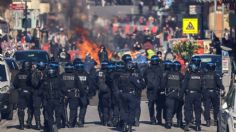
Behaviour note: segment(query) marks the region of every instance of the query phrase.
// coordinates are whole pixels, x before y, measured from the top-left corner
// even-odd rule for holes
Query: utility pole
[[[28,20],[28,11],[27,0],[24,0],[25,4],[24,14],[25,22],[24,26],[26,27],[24,27],[25,31],[25,36],[27,36]]]

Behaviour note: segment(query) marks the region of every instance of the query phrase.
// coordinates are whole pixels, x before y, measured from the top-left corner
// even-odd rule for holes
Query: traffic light
[[[24,18],[22,20],[22,28],[31,28],[31,18],[26,18],[28,19]]]

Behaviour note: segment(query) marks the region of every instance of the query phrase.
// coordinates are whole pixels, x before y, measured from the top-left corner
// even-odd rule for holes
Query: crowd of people
[[[116,127],[119,131],[128,132],[134,131],[132,126],[139,126],[140,122],[141,106],[141,98],[142,92],[146,87],[147,91],[148,106],[150,118],[150,124],[155,125],[160,125],[164,124],[167,129],[171,129],[173,125],[173,118],[176,113],[177,117],[177,127],[183,127],[188,132],[190,125],[195,119],[196,131],[201,131],[201,114],[203,111],[207,127],[211,126],[210,110],[212,105],[214,109],[214,125],[217,125],[217,115],[220,105],[220,96],[225,91],[219,76],[215,72],[216,65],[213,63],[208,63],[205,69],[200,69],[201,59],[198,57],[193,57],[191,62],[187,68],[185,74],[182,74],[180,62],[176,61],[162,61],[160,54],[154,55],[150,58],[150,64],[141,72],[137,64],[134,63],[130,55],[125,54],[120,61],[110,62],[107,60],[101,61],[101,69],[95,69],[95,64],[87,60],[84,61],[78,58],[70,62],[65,63],[64,70],[60,68],[59,62],[53,61],[48,64],[41,62],[37,63],[36,67],[32,67],[32,63],[27,61],[22,63],[22,67],[14,79],[13,84],[19,95],[18,109],[19,129],[23,131],[25,127],[32,128],[32,120],[34,115],[37,130],[43,129],[47,132],[53,132],[57,129],[68,127],[68,128],[83,127],[86,121],[85,117],[90,99],[98,93],[98,111],[101,124],[105,126]],[[26,107],[28,117],[26,126],[24,122],[25,111]],[[43,109],[43,128],[41,124],[41,109]],[[184,115],[185,125],[184,127],[182,107],[184,106]],[[202,101],[204,105],[204,112],[202,109]]]

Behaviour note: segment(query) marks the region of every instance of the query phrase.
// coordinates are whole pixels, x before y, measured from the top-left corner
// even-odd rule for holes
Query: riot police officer
[[[82,92],[81,83],[79,79],[78,78],[77,74],[75,74],[74,69],[74,65],[71,63],[66,63],[65,66],[65,72],[61,74],[62,87],[65,89],[67,98],[68,98],[68,102],[70,111],[69,118],[69,127],[75,127],[76,122],[77,112],[79,104],[80,93]],[[67,108],[66,106],[65,108]]]
[[[168,68],[166,72],[166,76],[163,79],[163,84],[165,88],[166,94],[165,104],[166,106],[166,123],[165,127],[168,129],[170,129],[172,125],[172,120],[174,113],[177,109],[179,105],[179,97],[180,91],[182,87],[182,84],[183,76],[180,72],[181,67],[179,62],[177,61],[172,63],[172,62],[165,64],[166,65],[171,66],[171,69]],[[179,120],[178,118],[178,122],[183,122]]]
[[[49,74],[49,69],[51,69],[55,70],[56,77],[60,76],[59,75],[59,63],[54,61],[53,61],[51,62],[47,65],[47,67],[45,77],[45,78],[44,78],[43,77],[43,81],[45,81],[44,79],[46,79],[47,78],[50,76],[48,76]],[[46,107],[47,102],[46,98],[43,97],[43,103],[42,101],[43,108],[44,122],[44,130],[47,131],[49,130],[49,125],[48,127],[49,123],[48,124],[49,119],[48,112],[46,111],[47,107],[47,105]],[[43,89],[42,87],[41,89]]]
[[[110,85],[112,93],[111,92],[112,96],[112,119],[113,117],[112,122],[113,126],[117,127],[118,128],[122,127],[122,123],[123,124],[121,120],[120,121],[121,114],[120,116],[120,112],[122,108],[121,104],[120,93],[118,87],[114,87],[114,83],[115,83],[114,81],[119,77],[119,73],[123,73],[125,70],[125,63],[122,61],[118,61],[116,62],[115,63],[115,69],[114,71],[109,73],[108,78],[109,78],[108,81],[108,85]]]
[[[23,61],[22,67],[19,72],[20,73],[17,73],[14,79],[13,83],[14,87],[18,90],[19,95],[18,102],[18,111],[19,125],[20,123],[19,129],[24,130],[24,119],[25,111],[24,113],[25,108],[28,108],[28,116],[27,125],[30,129],[32,126],[32,118],[33,114],[32,93],[31,77],[32,71],[31,72],[32,67],[32,63],[27,61],[25,61],[24,63]]]
[[[135,94],[140,88],[141,90],[144,83],[141,79],[134,76],[132,76],[133,68],[133,63],[129,62],[126,64],[126,68],[124,71],[119,73],[119,77],[115,80],[114,85],[114,87],[116,87],[120,90],[121,106],[122,106],[121,113],[121,119],[123,122],[123,126],[122,131],[125,132],[131,132],[132,130],[132,125],[134,124],[135,118],[135,110],[137,107],[137,102],[138,102]]]
[[[95,94],[90,92],[94,92],[95,87],[94,89],[92,85],[93,84],[94,84],[90,78],[89,74],[84,70],[84,63],[82,62],[77,62],[79,63],[74,63],[75,68],[77,72],[78,79],[80,80],[81,84],[81,91],[79,95],[80,96],[79,101],[80,112],[79,113],[78,125],[79,127],[83,127],[84,126],[84,122],[88,104],[89,104],[89,98],[93,95]]]
[[[155,116],[155,110],[154,108],[156,104],[156,110],[158,110],[157,105],[157,96],[160,90],[161,86],[161,82],[163,75],[162,68],[160,67],[159,58],[155,55],[151,57],[151,59],[150,66],[146,69],[144,73],[144,77],[147,87],[147,92],[148,104],[150,119],[151,124],[155,125],[157,120],[157,118],[159,118],[158,123],[162,122],[160,120],[161,117]],[[157,111],[156,112],[157,114]]]
[[[217,115],[219,111],[220,107],[220,95],[221,91],[224,91],[224,87],[222,83],[222,81],[219,76],[219,75],[216,74],[215,70],[216,66],[215,63],[208,62],[206,66],[206,71],[203,76],[203,90],[204,106],[205,110],[204,113],[206,120],[206,126],[209,127],[210,127],[210,110],[212,105],[213,107],[214,123],[217,124]]]
[[[41,129],[40,116],[40,109],[42,105],[43,100],[42,96],[43,98],[43,88],[42,90],[41,85],[43,80],[46,76],[46,63],[42,62],[39,62],[37,65],[36,69],[34,70],[32,74],[31,83],[34,89],[33,90],[33,99],[34,115],[36,123],[36,129],[39,130]]]
[[[137,107],[135,111],[135,124],[133,125],[138,126],[139,126],[140,123],[139,123],[141,112],[141,100],[142,90],[146,87],[144,86],[142,87],[143,89],[137,89],[136,93],[137,103]],[[144,81],[144,79],[141,74],[140,70],[138,68],[137,64],[134,64],[133,70],[132,72],[132,76],[137,77],[135,78],[139,78]]]
[[[176,104],[177,104],[176,107],[175,112],[174,112],[176,115],[177,120],[177,124],[176,127],[182,127],[183,125],[183,115],[182,110],[184,103],[183,95],[182,97],[180,94],[181,90],[180,88],[178,100]],[[180,77],[182,74],[181,88],[184,88],[182,87],[183,85],[183,81],[184,77],[181,72],[181,65],[179,61],[176,61],[172,64],[174,64],[174,69],[176,70],[173,70],[180,73]]]
[[[98,93],[99,99],[99,104],[98,109],[102,124],[105,126],[111,126],[111,102],[111,89],[108,85],[108,81],[107,72],[111,72],[112,71],[112,67],[110,63],[110,67],[107,62],[102,62],[102,66],[101,71],[98,72],[99,76],[98,74],[99,77],[97,85],[99,90],[99,95]]]
[[[189,66],[189,71],[190,72],[186,73],[183,84],[183,88],[181,94],[181,98],[185,92],[185,102],[184,111],[186,125],[184,129],[187,131],[189,131],[190,122],[192,121],[193,115],[193,108],[194,108],[196,123],[196,131],[201,131],[201,126],[200,128],[201,122],[201,101],[202,83],[202,78],[201,73],[198,72],[198,69],[196,65],[192,63]]]
[[[61,81],[55,68],[48,68],[47,72],[47,76],[43,81],[41,86],[43,89],[44,106],[47,117],[46,122],[46,126],[45,131],[52,132],[54,132],[57,127],[61,127],[61,122],[62,118],[61,113],[63,113],[63,109],[60,107],[64,104],[63,103],[65,96],[65,92],[62,86],[61,85]],[[57,123],[55,124],[54,125],[54,120]],[[55,118],[53,117],[55,116]],[[55,115],[54,114],[55,112]]]

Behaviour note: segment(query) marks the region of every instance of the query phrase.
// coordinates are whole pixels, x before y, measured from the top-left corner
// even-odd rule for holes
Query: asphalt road
[[[99,123],[99,118],[96,106],[89,106],[88,109],[86,116],[86,123],[84,128],[73,128],[60,129],[59,132],[78,132],[76,131],[83,132],[110,132],[117,131],[116,129],[102,126]],[[135,132],[182,132],[185,130],[178,128],[172,127],[172,129],[168,130],[163,127],[165,126],[153,125],[148,124],[149,118],[148,110],[146,101],[142,101],[141,107],[142,109],[141,119],[141,123],[139,127],[134,127]],[[17,129],[18,124],[18,120],[16,112],[14,114],[14,119],[10,121],[2,120],[4,121],[0,122],[0,132],[17,132],[21,131]],[[203,123],[202,130],[204,132],[216,132],[216,127],[213,126],[208,128],[204,126],[204,121],[201,122]],[[35,130],[29,129],[25,129],[24,132],[38,132]],[[194,132],[193,128],[190,132]]]

